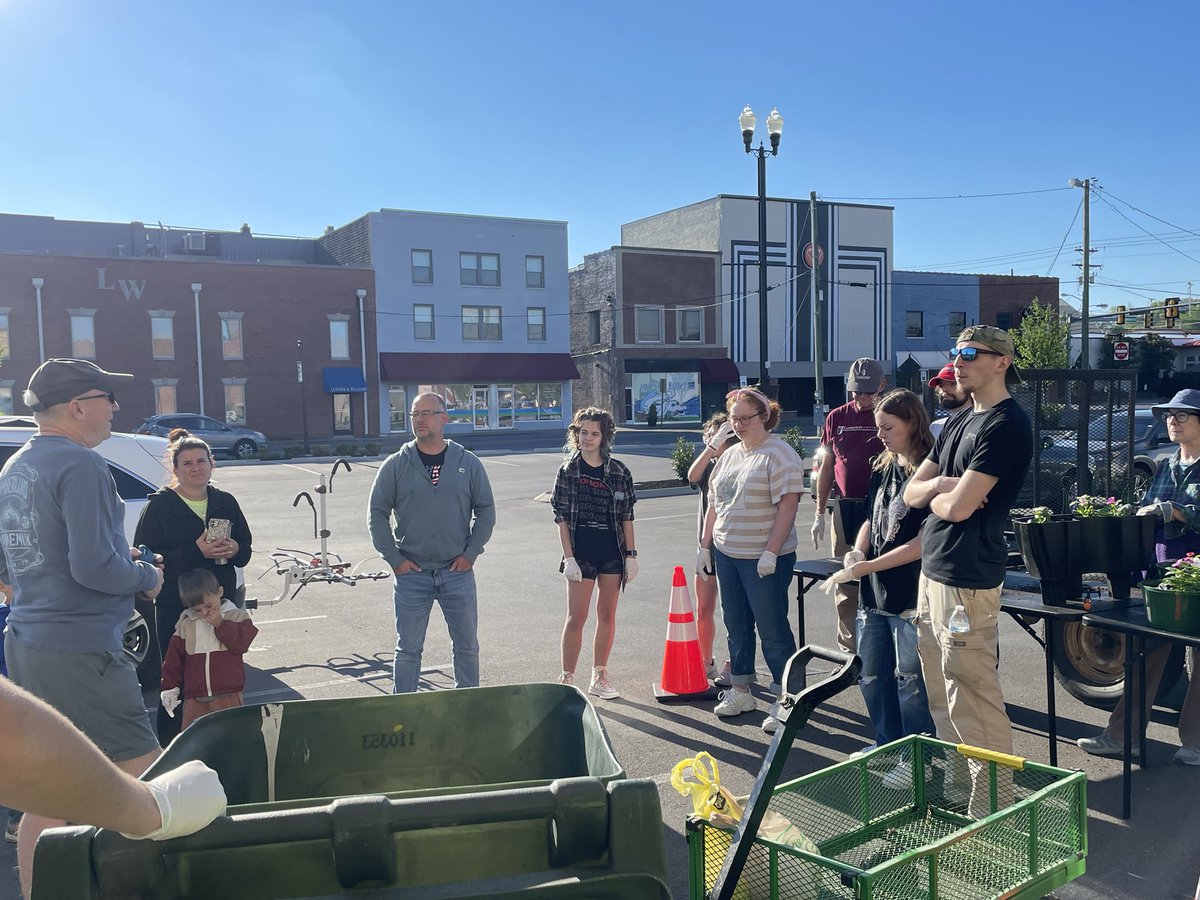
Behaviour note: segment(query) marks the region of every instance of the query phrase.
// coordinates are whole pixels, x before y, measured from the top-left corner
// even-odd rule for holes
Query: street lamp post
[[[759,308],[760,389],[769,395],[768,354],[767,252],[766,159],[768,153],[773,156],[777,155],[783,126],[783,119],[774,107],[766,121],[770,146],[769,151],[760,140],[759,148],[752,148],[752,142],[757,118],[748,104],[738,118],[746,153],[757,155],[758,173]]]

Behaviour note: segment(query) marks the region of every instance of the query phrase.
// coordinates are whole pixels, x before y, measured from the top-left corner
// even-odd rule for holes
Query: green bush
[[[360,455],[360,450],[357,444],[351,443],[343,443],[336,446],[336,455],[341,456],[356,456]]]
[[[322,444],[311,444],[311,452],[313,456],[320,457],[332,455],[332,448],[330,445]]]
[[[303,452],[303,446],[298,444],[287,444],[282,449],[285,458],[291,458],[300,456]]]
[[[658,410],[657,403],[651,403],[651,404],[647,411],[646,417],[647,427],[656,427],[658,420]]]
[[[695,445],[684,436],[679,435],[670,455],[673,470],[681,481],[687,481],[687,473],[695,458]]]
[[[368,442],[366,445],[366,454],[369,456],[378,456],[381,451],[381,444],[378,442]]]
[[[806,451],[803,442],[803,434],[801,430],[798,426],[792,426],[781,434],[782,439],[795,449],[802,460],[806,457]]]

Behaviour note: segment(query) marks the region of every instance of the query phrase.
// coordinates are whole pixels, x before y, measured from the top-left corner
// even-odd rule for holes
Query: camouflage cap
[[[957,343],[972,342],[984,345],[995,352],[1010,358],[1010,364],[1005,375],[1006,384],[1019,383],[1023,381],[1015,363],[1015,346],[1011,335],[1006,331],[995,326],[983,325],[972,325],[964,329],[957,338]]]

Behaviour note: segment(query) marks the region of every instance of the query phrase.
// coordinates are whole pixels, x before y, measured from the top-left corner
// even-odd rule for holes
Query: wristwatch
[[[638,554],[636,549],[627,549],[625,552],[625,556],[628,558],[636,558]]]

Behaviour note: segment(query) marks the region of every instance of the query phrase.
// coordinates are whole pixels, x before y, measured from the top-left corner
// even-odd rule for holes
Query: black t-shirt
[[[432,483],[437,486],[439,480],[441,468],[445,461],[446,447],[437,454],[426,454],[418,449],[418,454]]]
[[[868,559],[874,559],[915,538],[929,513],[928,509],[911,508],[904,501],[902,492],[909,475],[895,459],[882,470],[872,471],[867,501],[870,519]],[[916,607],[920,560],[872,574],[860,582],[860,603],[865,608],[897,614]]]
[[[618,559],[620,554],[613,525],[613,493],[606,480],[603,466],[589,466],[581,457],[579,461],[579,476],[576,503],[575,531],[572,537],[572,545],[576,559],[598,564]]]
[[[961,523],[951,523],[931,513],[926,523],[923,538],[922,572],[931,579],[948,586],[970,589],[991,589],[1003,584],[1008,552],[1004,535],[1012,505],[1023,485],[1032,458],[1032,430],[1029,417],[1011,397],[980,413],[970,409],[950,417],[928,457],[938,468],[939,475],[961,477],[968,469],[995,477],[997,482],[987,496],[987,502]]]

